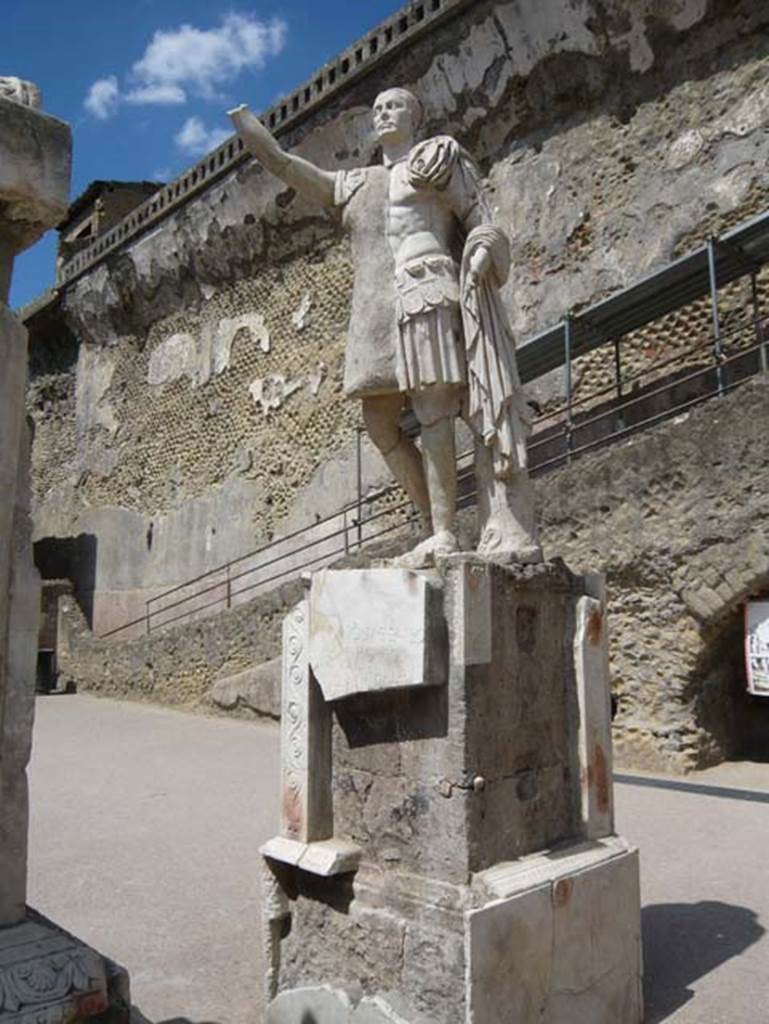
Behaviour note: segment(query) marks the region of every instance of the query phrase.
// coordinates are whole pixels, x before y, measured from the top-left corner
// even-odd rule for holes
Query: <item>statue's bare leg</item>
[[[365,397],[362,401],[362,414],[368,435],[381,454],[398,484],[404,489],[411,500],[429,523],[430,519],[430,504],[421,455],[412,441],[400,430],[399,419],[404,400],[404,394],[395,393]]]
[[[459,411],[460,400],[458,387],[452,386],[442,387],[434,386],[411,395],[412,406],[421,426],[422,455],[433,529],[432,535],[396,561],[398,565],[409,568],[423,568],[434,563],[436,557],[452,553],[458,549],[454,528],[457,489],[454,420]]]
[[[542,554],[535,517],[532,485],[526,470],[517,471],[508,477],[500,479],[495,471],[495,454],[480,438],[476,438],[475,449],[475,468],[477,483],[479,516],[481,531],[478,553],[495,561],[532,563],[542,561]]]
[[[445,417],[435,422],[421,427],[422,454],[429,497],[433,530],[434,534],[453,534],[457,492],[454,423],[452,418]]]

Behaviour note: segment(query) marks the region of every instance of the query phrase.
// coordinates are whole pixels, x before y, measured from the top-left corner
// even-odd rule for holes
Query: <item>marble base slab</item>
[[[362,995],[362,991],[353,987],[339,989],[329,985],[293,989],[280,994],[268,1007],[266,1020],[268,1024],[349,1024],[437,1024],[436,1019],[416,1013],[398,993],[388,993],[371,997]]]
[[[32,910],[28,910],[25,920],[16,925],[0,929],[0,1018],[4,1024],[62,1024],[89,1019],[114,1023],[124,1020],[127,1024],[130,1004],[127,974],[95,951]]]
[[[508,864],[498,865],[474,878],[473,885],[493,899],[467,915],[468,962],[467,969],[469,1018],[476,1024],[593,1024],[639,1024],[643,1020],[639,869],[638,852],[618,836],[579,844],[563,850],[540,854]]]

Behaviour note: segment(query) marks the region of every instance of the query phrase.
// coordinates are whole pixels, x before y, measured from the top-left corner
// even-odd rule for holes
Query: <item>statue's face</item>
[[[374,103],[373,114],[375,133],[379,139],[394,142],[406,142],[413,138],[415,128],[412,108],[402,94],[394,90],[390,90],[379,95]]]

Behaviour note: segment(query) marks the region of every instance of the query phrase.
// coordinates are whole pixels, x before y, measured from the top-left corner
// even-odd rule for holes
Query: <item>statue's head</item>
[[[380,141],[405,142],[412,140],[423,119],[423,108],[416,96],[404,88],[391,88],[378,95],[373,106],[374,126],[375,132]]]

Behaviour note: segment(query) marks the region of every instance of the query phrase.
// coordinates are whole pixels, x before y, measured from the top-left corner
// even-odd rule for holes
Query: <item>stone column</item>
[[[15,248],[7,237],[5,238],[0,238],[0,300],[3,304],[7,303],[10,287],[13,266],[13,262],[15,257]]]
[[[125,972],[26,906],[28,811],[27,766],[31,750],[40,605],[40,583],[32,555],[29,491],[29,433],[26,423],[27,333],[7,307],[14,256],[65,217],[69,187],[71,143],[69,126],[39,111],[39,90],[16,79],[0,78],[0,1018],[16,1021],[51,1024],[88,1018],[116,1024],[128,1021],[128,980]]]
[[[26,767],[30,752],[34,702],[34,686],[39,603],[39,582],[32,560],[27,464],[29,440],[25,420],[27,333],[7,308],[14,255],[34,242],[45,230],[55,225],[66,214],[70,172],[71,141],[69,127],[26,104],[40,95],[16,80],[1,80],[5,86],[0,91],[0,364],[3,368],[0,380],[0,579],[0,926],[15,924],[24,918],[26,893],[27,795]]]

